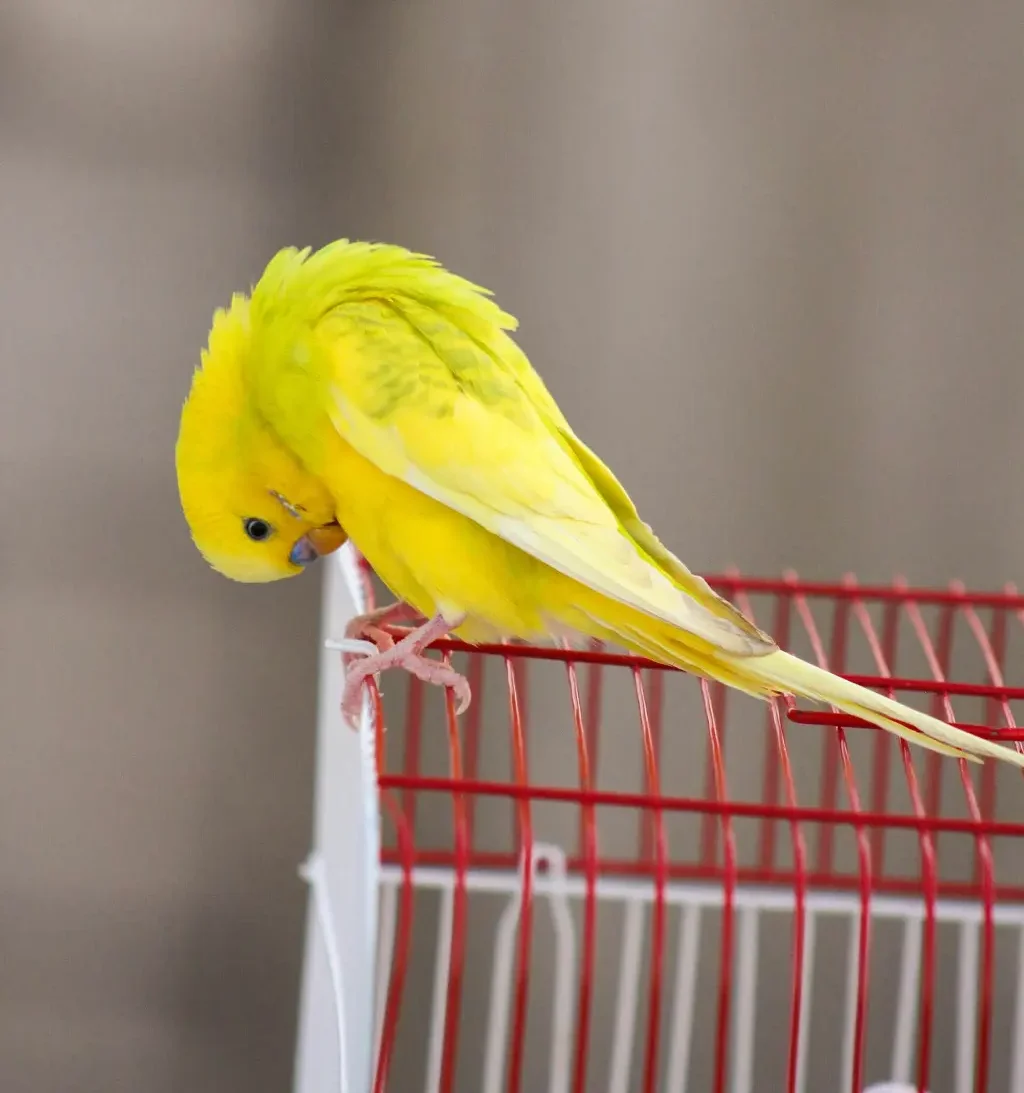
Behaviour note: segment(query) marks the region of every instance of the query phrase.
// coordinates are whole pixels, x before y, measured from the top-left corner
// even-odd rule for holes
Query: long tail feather
[[[747,674],[765,682],[774,690],[833,705],[844,712],[863,719],[912,742],[941,753],[979,761],[985,757],[996,758],[1024,768],[1024,756],[1014,749],[966,732],[938,719],[806,662],[780,649],[763,657],[747,658],[742,665]],[[725,655],[724,661],[736,665],[732,658]],[[908,725],[918,732],[908,731]]]
[[[852,682],[778,649],[763,656],[740,657],[712,649],[683,631],[589,591],[578,598],[573,608],[561,613],[564,622],[592,636],[615,642],[634,652],[762,698],[788,694],[828,705],[875,725],[915,745],[946,755],[978,762],[983,758],[994,758],[1024,768],[1024,756],[1014,748],[966,732],[900,702]]]

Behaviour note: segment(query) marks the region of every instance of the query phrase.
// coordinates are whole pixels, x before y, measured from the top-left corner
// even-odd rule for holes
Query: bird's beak
[[[346,542],[347,536],[337,522],[311,529],[294,544],[289,554],[289,561],[294,565],[303,567],[313,562],[320,556],[332,553]]]

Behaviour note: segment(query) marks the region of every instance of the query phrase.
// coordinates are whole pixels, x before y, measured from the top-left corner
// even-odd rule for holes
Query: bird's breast
[[[500,637],[536,638],[545,634],[542,591],[549,568],[467,517],[394,477],[386,474],[341,439],[323,475],[335,500],[338,521],[385,585],[396,596],[429,617],[441,612],[448,618],[465,617],[459,633],[468,640],[485,640]]]

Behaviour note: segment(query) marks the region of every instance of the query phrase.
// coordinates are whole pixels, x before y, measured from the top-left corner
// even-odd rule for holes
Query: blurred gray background
[[[310,841],[318,588],[315,577],[266,588],[236,586],[208,572],[191,546],[177,503],[172,457],[179,410],[214,308],[250,284],[279,245],[371,236],[425,250],[492,289],[522,323],[520,339],[578,430],[617,470],[645,515],[693,568],[859,576],[992,587],[1021,575],[1024,352],[1024,91],[1019,7],[1012,3],[737,3],[730,0],[454,0],[370,2],[9,0],[0,11],[0,292],[3,323],[2,464],[0,862],[0,1086],[7,1093],[283,1091],[290,1083],[305,892],[294,873]]]

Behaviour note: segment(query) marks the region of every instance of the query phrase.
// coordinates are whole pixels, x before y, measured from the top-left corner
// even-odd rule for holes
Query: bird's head
[[[299,574],[311,561],[340,547],[347,537],[336,521],[333,500],[323,484],[303,468],[248,403],[242,372],[249,334],[247,297],[236,295],[229,310],[216,312],[209,340],[182,411],[176,450],[176,469],[181,504],[195,544],[206,561],[221,574],[241,582],[268,582]]]

